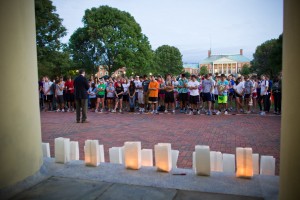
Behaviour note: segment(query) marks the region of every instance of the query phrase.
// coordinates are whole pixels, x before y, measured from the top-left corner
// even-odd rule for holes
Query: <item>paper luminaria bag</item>
[[[60,163],[66,163],[70,161],[70,140],[69,138],[65,138],[59,137],[60,138],[55,138],[55,162]]]
[[[141,159],[142,159],[141,163],[142,161],[141,165],[144,166],[149,167],[147,166],[152,167],[153,165],[153,150],[151,149],[142,149],[141,152]]]
[[[233,173],[234,175],[235,171],[235,155],[233,154],[225,154],[224,152],[223,157],[223,172],[226,173]]]
[[[260,173],[260,174],[265,175],[275,175],[275,158],[272,156],[261,156]]]
[[[136,169],[134,170],[140,169],[141,165],[141,142],[137,141],[139,142],[125,142],[124,145],[124,155],[125,163],[124,163],[126,168],[129,169]]]
[[[177,168],[177,164],[179,153],[179,151],[177,150],[171,150],[172,156],[172,168]]]
[[[252,148],[243,148],[240,147],[236,148],[236,156],[237,170],[236,175],[237,177],[248,178],[252,178],[253,176],[253,163]]]
[[[49,143],[42,143],[42,147],[43,157],[50,157],[50,147]]]
[[[210,176],[210,170],[211,172],[210,165],[210,150],[209,146],[201,145],[196,145],[195,148],[195,157],[194,162],[195,160],[194,168],[195,166],[195,172],[197,175]]]
[[[210,163],[211,171],[220,172],[224,171],[223,170],[223,161],[222,154],[221,152],[211,151],[210,154]]]
[[[79,160],[79,145],[77,141],[71,141],[70,144],[70,160]]]
[[[98,166],[100,163],[99,148],[99,144],[98,140],[87,140],[86,139],[84,148],[85,156],[85,161],[86,165],[91,166]]]
[[[109,153],[110,163],[121,164],[123,164],[122,159],[123,155],[122,157],[122,147],[113,147],[109,148]]]
[[[104,151],[104,145],[99,145],[99,158],[100,162],[105,162]]]
[[[258,175],[259,173],[259,154],[252,154],[253,164],[253,175]]]
[[[154,146],[155,156],[155,163],[158,171],[169,172],[172,170],[172,159],[171,144],[169,143],[158,143],[158,144]]]

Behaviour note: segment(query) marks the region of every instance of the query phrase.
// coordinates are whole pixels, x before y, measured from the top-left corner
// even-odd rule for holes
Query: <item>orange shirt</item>
[[[159,85],[157,81],[153,82],[154,81],[150,81],[148,89],[149,88],[156,88],[156,90],[149,90],[149,97],[158,97],[158,91]]]

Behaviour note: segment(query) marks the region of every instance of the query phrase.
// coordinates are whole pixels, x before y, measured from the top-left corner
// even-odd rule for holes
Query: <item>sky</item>
[[[177,47],[183,56],[183,63],[198,63],[207,57],[208,50],[211,49],[213,55],[224,54],[239,54],[239,50],[243,49],[244,55],[251,60],[257,46],[270,39],[277,38],[283,31],[283,0],[52,0],[53,4],[57,10],[56,12],[63,20],[62,24],[67,28],[67,34],[61,41],[67,44],[70,37],[76,29],[83,26],[82,20],[85,10],[104,5],[107,5],[130,13],[140,25],[143,33],[148,37],[153,50],[162,45],[168,45]]]

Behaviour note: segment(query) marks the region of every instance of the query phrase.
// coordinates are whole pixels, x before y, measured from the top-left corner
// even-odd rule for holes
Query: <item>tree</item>
[[[254,57],[252,62],[251,63],[251,70],[259,75],[264,74],[268,75],[272,78],[279,74],[281,72],[282,68],[282,34],[281,34],[278,39],[272,39],[265,42],[256,48],[256,50],[252,57]]]
[[[244,76],[247,75],[249,75],[251,73],[250,68],[248,64],[244,64],[241,69],[240,74]]]
[[[92,71],[101,64],[108,70],[110,76],[113,72],[121,67],[126,67],[128,72],[142,72],[148,69],[151,63],[152,53],[151,47],[147,37],[141,32],[141,27],[129,13],[107,6],[101,6],[98,8],[87,9],[83,18],[84,27],[77,29],[71,37],[69,44],[72,53],[72,57],[75,63]]]
[[[207,66],[202,66],[200,69],[200,75],[205,75],[209,73]]]
[[[64,47],[64,45],[60,42],[60,38],[64,37],[66,34],[66,28],[62,24],[62,19],[60,19],[58,14],[55,13],[56,7],[51,4],[53,3],[49,0],[35,0],[35,7],[36,29],[36,37],[37,51],[38,67],[39,75],[48,75],[50,76],[59,75],[68,69],[64,69],[70,66],[70,60],[68,51]]]
[[[176,75],[180,74],[183,70],[182,54],[180,52],[178,48],[172,46],[166,45],[162,45],[155,50],[154,61],[155,65],[156,73],[161,74],[166,74],[168,73]]]

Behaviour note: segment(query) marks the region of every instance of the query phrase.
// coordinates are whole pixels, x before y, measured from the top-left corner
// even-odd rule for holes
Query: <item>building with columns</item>
[[[211,54],[211,50],[208,51],[208,57],[203,60],[200,64],[200,68],[203,66],[207,66],[209,73],[211,73],[216,74],[214,73],[224,74],[228,75],[231,74],[235,75],[239,73],[242,67],[242,66],[246,64],[250,66],[250,59],[249,59],[243,55],[243,49],[240,49],[240,54],[226,55],[213,55]]]
[[[198,75],[200,71],[199,64],[197,63],[184,63],[183,66],[184,71],[190,73],[192,76],[192,74],[197,75]]]
[[[98,70],[96,74],[95,75],[95,76],[100,78],[104,76],[108,76],[109,74],[105,67],[101,65],[98,68]],[[111,76],[114,77],[122,76],[126,74],[126,68],[124,67],[122,67],[118,69],[114,72],[113,72]]]

